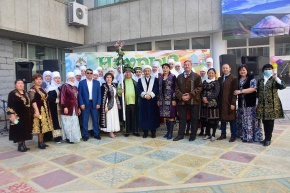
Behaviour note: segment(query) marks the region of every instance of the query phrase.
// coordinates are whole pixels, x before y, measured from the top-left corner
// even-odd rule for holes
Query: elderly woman
[[[53,126],[52,124],[50,111],[48,107],[48,102],[47,100],[48,96],[47,94],[41,86],[42,82],[42,76],[39,74],[34,74],[32,78],[34,82],[34,84],[31,88],[29,92],[29,94],[34,113],[32,125],[32,134],[37,134],[38,136],[38,147],[41,149],[46,149],[47,145],[43,142],[44,133],[51,132],[53,131]]]
[[[278,118],[284,118],[283,110],[281,102],[278,95],[278,89],[281,90],[286,88],[286,86],[285,82],[278,78],[276,73],[273,73],[273,66],[270,64],[265,64],[262,69],[262,71],[264,75],[264,77],[258,80],[257,87],[257,94],[258,104],[256,109],[257,113],[257,118],[262,120],[264,128],[265,139],[260,142],[265,146],[269,146],[271,143],[272,134],[274,127],[274,120]]]
[[[233,94],[238,95],[238,100],[237,123],[237,136],[242,136],[242,141],[244,142],[248,142],[261,141],[262,139],[262,131],[260,127],[259,129],[258,123],[255,106],[256,108],[256,81],[253,75],[248,74],[248,69],[247,65],[243,64],[238,67],[239,76],[238,74],[238,78],[239,83],[238,87],[238,90],[235,90]]]
[[[160,113],[160,117],[166,119],[167,132],[164,136],[164,138],[171,139],[172,139],[173,130],[175,118],[177,114],[176,104],[175,93],[175,88],[176,76],[170,73],[170,68],[169,64],[166,63],[162,65],[163,74],[159,79],[159,91],[158,104]]]
[[[48,91],[48,87],[50,86],[51,82],[51,71],[45,71],[43,74],[42,81],[43,79],[41,86],[47,93]]]
[[[32,139],[31,128],[32,130],[31,117],[30,100],[28,94],[24,89],[24,84],[23,80],[19,80],[21,79],[15,81],[15,89],[9,93],[8,97],[8,101],[7,114],[10,115],[10,121],[9,140],[14,141],[14,143],[18,143],[18,151],[23,152],[25,152],[30,149],[26,147],[25,142],[26,140],[30,140]]]
[[[68,72],[67,75],[67,81],[61,88],[60,101],[61,111],[62,133],[62,137],[64,141],[65,139],[68,143],[72,143],[79,142],[81,138],[80,126],[78,118],[78,116],[81,112],[78,106],[78,90],[74,83],[75,79],[74,74],[73,72]]]
[[[121,108],[117,93],[116,87],[113,83],[114,75],[109,72],[105,74],[104,78],[106,82],[101,87],[101,97],[102,95],[101,102],[101,107],[100,112],[101,110],[100,119],[100,129],[106,132],[109,132],[109,136],[112,138],[115,138],[114,132],[120,131],[119,117],[118,113],[118,109],[120,109]]]
[[[48,96],[49,106],[51,113],[52,121],[54,130],[52,133],[53,138],[56,143],[60,143],[62,138],[60,137],[62,136],[60,122],[60,115],[59,100],[60,94],[61,80],[60,73],[56,71],[54,71],[53,73],[52,71],[51,78],[52,76],[51,84],[48,88]]]
[[[214,68],[210,68],[207,72],[206,80],[203,81],[201,95],[201,105],[200,116],[201,124],[206,127],[206,135],[204,139],[205,140],[209,139],[212,141],[216,140],[215,139],[215,135],[218,124],[219,118],[219,109],[218,98],[220,90],[220,85],[218,81],[217,79],[216,81],[216,72]],[[213,129],[212,134],[210,131],[211,127]]]

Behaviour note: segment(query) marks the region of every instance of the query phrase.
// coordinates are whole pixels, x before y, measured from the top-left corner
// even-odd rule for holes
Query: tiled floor
[[[186,139],[176,142],[162,138],[165,128],[160,128],[156,139],[149,138],[145,139],[132,136],[125,138],[120,133],[116,139],[112,139],[104,135],[100,141],[90,137],[89,141],[76,144],[70,144],[66,143],[58,144],[51,142],[46,150],[37,149],[35,140],[27,143],[31,150],[25,153],[16,152],[16,145],[9,141],[7,136],[3,135],[0,138],[0,193],[5,192],[101,192],[114,192],[170,192],[174,193],[179,192],[220,192],[243,192],[290,192],[290,126],[289,113],[286,119],[276,121],[272,144],[268,147],[264,147],[258,143],[243,143],[239,140],[233,144],[225,140],[211,142],[198,137],[196,141],[190,142]]]

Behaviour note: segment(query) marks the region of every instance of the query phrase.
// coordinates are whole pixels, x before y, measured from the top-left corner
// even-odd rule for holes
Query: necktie
[[[188,76],[188,74],[185,74],[185,78],[189,77]]]

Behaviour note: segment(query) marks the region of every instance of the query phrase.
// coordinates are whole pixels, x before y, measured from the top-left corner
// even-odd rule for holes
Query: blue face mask
[[[272,72],[273,74],[272,70],[264,70],[264,74],[267,78],[268,77],[272,76]]]

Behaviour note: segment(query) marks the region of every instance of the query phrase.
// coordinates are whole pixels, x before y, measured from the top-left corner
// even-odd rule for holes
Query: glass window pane
[[[227,40],[227,47],[242,47],[246,46],[246,39],[234,39],[230,40]]]
[[[170,40],[166,40],[164,41],[156,41],[155,44],[155,50],[171,50],[171,41]]]
[[[276,36],[275,39],[275,55],[277,56],[281,56],[290,55],[290,36]]]
[[[137,51],[147,51],[152,50],[152,47],[151,42],[147,42],[143,43],[138,43],[137,46]]]
[[[245,48],[241,48],[239,49],[229,49],[227,50],[227,54],[232,54],[236,55],[236,64],[239,64],[237,65],[241,64],[241,57],[243,56],[247,56],[247,49]]]
[[[249,48],[249,56],[263,56],[268,57],[269,55],[269,47],[259,47],[257,48]]]
[[[210,37],[199,37],[197,38],[192,38],[192,49],[210,49]]]
[[[115,52],[116,50],[117,49],[113,46],[107,46],[107,52]]]
[[[49,47],[45,47],[44,51],[45,51],[44,59],[57,59],[56,48]]]
[[[249,38],[249,46],[265,45],[269,45],[269,37],[266,37],[262,38]]]
[[[135,51],[135,45],[125,45],[124,47],[123,45],[123,50],[126,51]],[[115,52],[116,50],[117,49],[113,46],[107,46],[107,52]]]
[[[180,50],[189,49],[189,39],[184,39],[186,40],[174,40],[174,50]]]
[[[13,57],[16,58],[27,58],[27,44],[19,42],[13,42]]]

